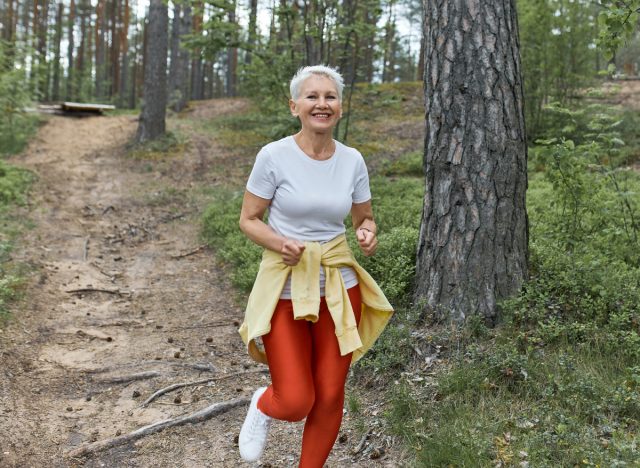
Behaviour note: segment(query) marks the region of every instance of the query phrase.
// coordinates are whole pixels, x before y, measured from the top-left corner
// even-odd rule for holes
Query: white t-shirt
[[[292,135],[264,146],[258,154],[247,184],[247,190],[258,197],[271,200],[268,223],[273,230],[284,237],[301,241],[316,241],[324,243],[345,232],[344,219],[350,211],[353,203],[362,203],[371,199],[367,169],[362,155],[356,150],[336,141],[336,149],[331,158],[321,161],[313,159],[304,153],[295,141]],[[341,270],[347,288],[357,285],[357,278],[353,269],[345,268]],[[290,298],[290,280],[283,291],[282,298]],[[324,273],[321,268],[321,296],[324,288]]]

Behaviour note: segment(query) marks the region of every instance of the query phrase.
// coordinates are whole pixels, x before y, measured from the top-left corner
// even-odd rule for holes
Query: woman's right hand
[[[304,244],[296,240],[286,239],[282,245],[281,252],[284,263],[289,266],[293,266],[297,265],[305,249]]]

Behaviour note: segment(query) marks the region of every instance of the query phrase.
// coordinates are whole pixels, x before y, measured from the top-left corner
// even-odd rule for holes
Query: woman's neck
[[[306,132],[303,130],[293,136],[299,147],[310,157],[317,160],[325,160],[331,158],[335,151],[335,143],[330,132],[328,133],[320,133]]]

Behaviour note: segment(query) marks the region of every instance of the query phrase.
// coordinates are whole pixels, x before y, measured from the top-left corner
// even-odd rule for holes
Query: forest
[[[287,104],[290,78],[302,65],[327,64],[344,76],[343,113],[332,137],[361,151],[368,166],[379,244],[376,256],[361,256],[353,230],[346,232],[357,261],[375,278],[396,312],[372,351],[350,368],[343,425],[327,466],[522,467],[637,466],[640,451],[640,1],[514,0],[502,2],[407,0],[201,0],[133,2],[129,0],[0,0],[0,368],[4,375],[0,389],[0,465],[61,464],[84,466],[240,466],[236,440],[250,391],[265,380],[265,367],[250,361],[236,332],[263,253],[237,228],[244,188],[259,148],[300,129]],[[275,426],[260,466],[295,466],[301,426]],[[64,102],[114,105],[106,115],[76,118],[50,112]]]

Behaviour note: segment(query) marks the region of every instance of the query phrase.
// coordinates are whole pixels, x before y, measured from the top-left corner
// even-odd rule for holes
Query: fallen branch
[[[160,372],[154,371],[146,371],[142,372],[133,374],[108,377],[96,380],[97,382],[102,383],[125,383],[133,381],[148,379],[158,377],[162,375]]]
[[[88,369],[84,370],[85,373],[92,374],[104,373],[119,369],[130,367],[135,367],[143,365],[166,365],[176,367],[191,368],[199,371],[212,372],[216,371],[215,367],[210,363],[197,363],[193,364],[167,361],[154,360],[152,361],[148,361],[134,362],[122,365],[117,365],[94,369]]]
[[[130,295],[130,292],[123,292],[118,289],[114,290],[95,288],[81,288],[79,289],[67,290],[66,293],[75,294],[79,293],[100,292],[121,296]]]
[[[233,377],[246,375],[248,374],[263,373],[267,373],[269,369],[258,369],[258,370],[229,374],[222,376],[206,378],[196,381],[173,384],[157,391],[141,404],[141,407],[145,407],[159,397],[174,390],[189,386],[205,384],[214,381],[219,381]]]
[[[103,209],[102,213],[103,217],[107,212],[111,210],[115,211],[115,208],[111,205],[110,205]]]
[[[363,436],[358,445],[353,452],[354,455],[358,454],[364,447],[367,440],[371,433],[372,433],[373,429],[369,429]]]
[[[226,326],[237,326],[237,324],[233,322],[227,320],[223,320],[225,321],[214,322],[206,324],[178,327],[170,328],[163,330],[167,332],[169,331],[182,330],[193,329],[206,328],[210,328]]]
[[[213,417],[228,411],[238,406],[246,405],[250,402],[250,398],[240,398],[220,403],[216,403],[194,413],[171,419],[161,421],[145,426],[127,434],[110,439],[99,441],[81,446],[66,453],[66,457],[73,458],[82,457],[89,454],[132,442],[145,436],[159,432],[165,429],[182,425],[189,423],[196,423],[205,421]]]
[[[84,243],[83,252],[83,261],[85,261],[87,260],[88,252],[88,248],[90,237],[91,236],[87,236],[85,239]]]
[[[176,259],[178,259],[186,257],[194,254],[199,252],[204,249],[207,246],[203,244],[204,245],[201,245],[195,249],[182,254],[174,255],[171,256],[171,258]]]
[[[126,326],[131,326],[135,328],[140,328],[144,326],[141,322],[134,320],[119,320],[115,322],[101,323],[96,325],[96,326],[101,327],[105,327]]]

